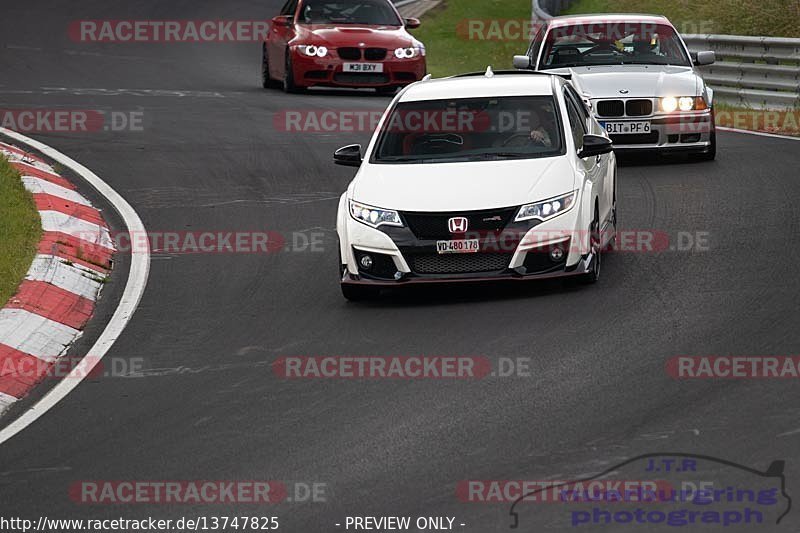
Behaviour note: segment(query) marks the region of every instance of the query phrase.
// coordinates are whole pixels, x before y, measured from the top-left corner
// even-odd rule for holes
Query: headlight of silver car
[[[562,214],[570,209],[574,203],[578,191],[573,191],[571,193],[539,202],[525,205],[520,208],[515,220],[516,222],[534,219],[546,220]]]
[[[704,110],[708,108],[704,98],[702,96],[696,97],[685,96],[681,97],[670,97],[659,98],[660,108],[661,112],[671,113],[678,110],[686,112],[696,110]]]
[[[397,211],[378,208],[370,206],[351,200],[349,203],[351,216],[356,220],[369,226],[376,228],[382,225],[386,225],[402,227],[403,224]]]

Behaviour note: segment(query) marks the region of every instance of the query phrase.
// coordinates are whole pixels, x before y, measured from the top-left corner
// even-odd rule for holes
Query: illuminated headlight
[[[682,111],[691,111],[694,107],[694,98],[686,97],[681,97],[678,102],[679,102],[678,108]]]
[[[674,97],[667,97],[661,99],[661,107],[663,111],[670,113],[675,111],[678,107],[678,100]]]
[[[304,55],[311,57],[324,57],[328,54],[328,50],[325,46],[305,45],[299,45],[298,48]]]
[[[544,201],[522,206],[516,216],[515,221],[522,221],[536,219],[545,220],[556,216],[562,214],[567,211],[573,206],[576,195],[576,190],[568,194]]]
[[[682,96],[684,97],[669,97],[661,98],[660,101],[661,110],[667,113],[671,113],[677,110],[686,112],[696,110],[704,110],[708,108],[704,98],[702,96],[696,97]]]
[[[382,225],[404,226],[397,211],[382,209],[369,206],[350,200],[350,213],[353,219],[365,224],[376,228]]]
[[[421,45],[419,46],[404,48],[397,48],[394,52],[395,57],[399,59],[409,59],[424,55],[425,55],[425,49]]]

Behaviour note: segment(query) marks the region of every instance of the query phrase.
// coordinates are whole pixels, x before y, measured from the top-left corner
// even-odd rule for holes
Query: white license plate
[[[383,63],[344,63],[343,68],[343,72],[353,72],[376,73],[383,73]]]
[[[460,253],[477,253],[480,248],[479,239],[469,239],[467,240],[449,240],[437,241],[437,251],[439,254]]]
[[[601,124],[609,134],[645,134],[651,132],[651,121],[638,121],[636,122],[603,122]]]

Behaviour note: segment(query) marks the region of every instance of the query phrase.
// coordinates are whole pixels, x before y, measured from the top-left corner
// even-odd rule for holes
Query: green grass
[[[468,38],[467,21],[513,20],[518,21],[530,20],[531,8],[531,0],[448,0],[443,4],[423,16],[420,28],[411,32],[426,45],[427,51],[428,71],[435,77],[439,77],[474,71],[484,71],[489,64],[496,70],[512,68],[512,57],[516,54],[524,54],[528,45],[526,36],[519,40],[481,40]]]
[[[32,197],[22,184],[19,173],[0,155],[0,307],[2,307],[15,292],[19,284],[27,273],[36,252],[36,247],[41,235],[41,222]]]
[[[786,37],[800,37],[800,0],[761,0],[757,2],[747,2],[740,0],[580,0],[561,14],[602,13],[615,12],[626,13],[630,12],[666,15],[681,33],[705,33]]]

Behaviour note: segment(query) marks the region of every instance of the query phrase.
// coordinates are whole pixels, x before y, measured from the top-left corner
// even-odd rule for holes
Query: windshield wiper
[[[534,155],[529,153],[511,152],[493,152],[489,153],[480,154],[484,159],[497,158],[528,158]]]
[[[377,161],[390,162],[421,162],[425,160],[423,158],[409,157],[405,157],[401,156],[393,157],[383,157],[377,158]]]

